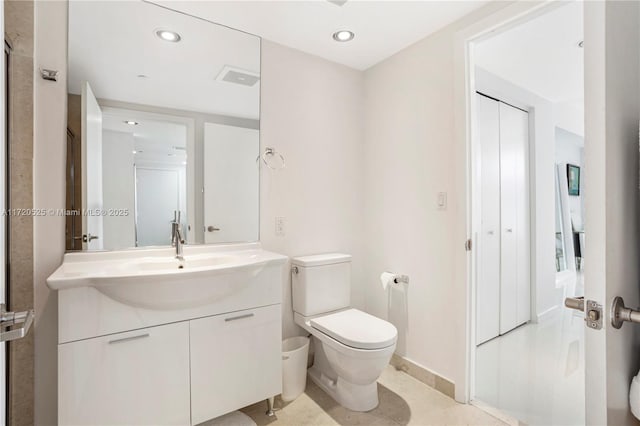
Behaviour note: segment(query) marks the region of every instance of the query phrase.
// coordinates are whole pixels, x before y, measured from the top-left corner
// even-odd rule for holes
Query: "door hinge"
[[[467,251],[471,251],[472,249],[472,241],[471,239],[467,239],[465,243],[465,250]]]

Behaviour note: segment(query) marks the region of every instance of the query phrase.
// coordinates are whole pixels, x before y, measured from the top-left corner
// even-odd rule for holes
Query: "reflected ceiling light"
[[[165,41],[172,42],[178,42],[181,40],[181,36],[177,33],[173,31],[163,29],[159,29],[155,31],[155,33],[159,38]]]
[[[123,122],[129,125],[134,126],[135,126],[139,124],[138,122],[131,120],[126,120]]]
[[[138,151],[134,150],[133,149],[132,154],[137,154],[137,152]]]
[[[346,42],[352,40],[355,36],[355,34],[351,31],[345,30],[342,30],[338,31],[333,34],[333,38],[335,41],[342,42]]]

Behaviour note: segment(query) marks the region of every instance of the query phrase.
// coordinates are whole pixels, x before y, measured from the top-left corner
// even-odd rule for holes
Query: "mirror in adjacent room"
[[[561,272],[567,270],[567,262],[565,244],[565,236],[563,232],[563,223],[562,206],[560,194],[560,186],[557,171],[554,173],[555,179],[555,254],[556,272]]]
[[[259,237],[259,142],[260,38],[147,2],[69,1],[66,244],[68,250],[105,250],[170,245],[172,222],[179,221],[183,237],[188,244],[256,241]]]

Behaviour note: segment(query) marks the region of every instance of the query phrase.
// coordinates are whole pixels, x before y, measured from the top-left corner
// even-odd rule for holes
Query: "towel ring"
[[[269,169],[274,170],[281,170],[285,168],[285,159],[282,154],[277,152],[274,148],[270,147],[266,147],[264,151],[256,160],[257,163],[260,158],[262,161]],[[281,161],[281,165],[279,167],[271,165],[269,158],[275,157],[275,155],[279,157]]]

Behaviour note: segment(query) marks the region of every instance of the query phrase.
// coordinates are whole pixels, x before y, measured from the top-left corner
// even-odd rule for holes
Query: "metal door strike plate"
[[[587,300],[585,308],[585,320],[587,327],[598,330],[602,329],[603,319],[603,312],[602,307],[603,306],[592,300]]]

